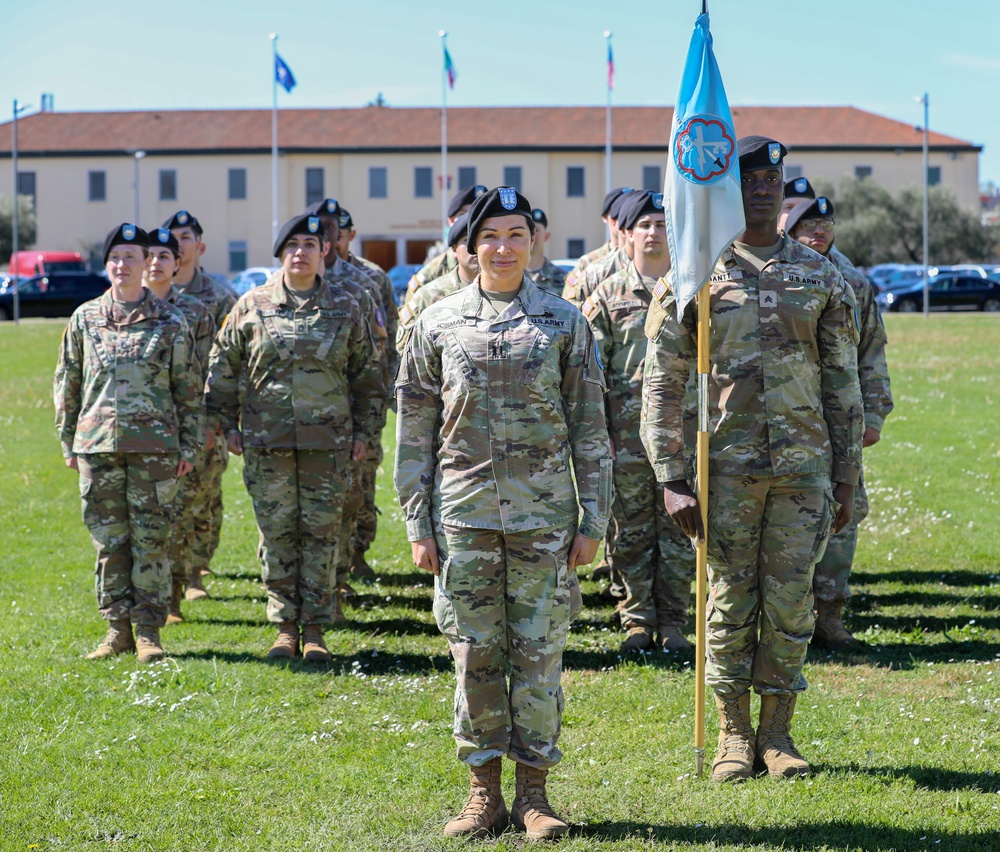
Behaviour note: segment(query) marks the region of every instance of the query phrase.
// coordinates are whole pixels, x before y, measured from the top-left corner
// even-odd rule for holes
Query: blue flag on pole
[[[276,52],[275,54],[275,81],[279,84],[289,93],[297,83],[289,67]]]
[[[698,16],[689,47],[673,118],[669,159],[664,184],[664,202],[669,247],[672,259],[674,290],[680,319],[686,306],[708,280],[723,251],[745,228],[736,138],[729,106],[712,46],[708,13]]]

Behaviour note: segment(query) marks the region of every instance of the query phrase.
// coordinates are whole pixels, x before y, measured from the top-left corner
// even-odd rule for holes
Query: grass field
[[[147,668],[130,657],[92,663],[81,658],[104,634],[93,595],[93,550],[81,521],[76,475],[63,466],[52,421],[51,382],[61,323],[30,322],[0,329],[0,850],[444,850],[467,846],[441,837],[441,825],[464,801],[468,774],[456,760],[450,733],[453,681],[445,644],[433,624],[429,577],[413,569],[391,483],[391,425],[378,497],[383,514],[373,556],[380,580],[358,588],[359,604],[347,610],[349,624],[326,635],[335,659],[327,666],[264,662],[274,629],[265,623],[252,514],[236,460],[225,475],[226,520],[208,601],[185,605],[188,622],[163,630],[168,660]],[[889,316],[890,358],[896,407],[880,443],[865,454],[873,509],[859,543],[850,626],[871,644],[871,652],[848,656],[811,653],[793,733],[815,772],[808,780],[760,780],[724,787],[693,776],[692,668],[661,654],[622,661],[610,609],[587,580],[584,612],[573,630],[565,660],[564,760],[549,778],[552,802],[574,828],[560,846],[567,850],[707,849],[716,850],[990,850],[1000,848],[1000,427],[1000,322],[994,316]],[[509,833],[471,848],[511,850],[528,845],[521,834]],[[709,752],[717,728],[708,720]]]

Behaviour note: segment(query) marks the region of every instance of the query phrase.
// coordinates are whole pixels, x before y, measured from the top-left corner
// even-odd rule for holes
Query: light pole
[[[140,200],[139,177],[139,162],[147,153],[143,150],[138,150],[134,152],[134,204],[135,208],[134,217],[134,224],[140,228]]]
[[[30,105],[19,106],[16,98],[13,102],[12,142],[13,188],[12,221],[12,257],[17,265],[17,277],[21,278],[21,267],[18,256],[19,246],[19,210],[19,180],[17,158],[18,139],[17,134],[17,121],[19,113],[29,109]],[[13,282],[13,312],[15,325],[19,324],[20,315],[19,308],[19,290],[17,282]],[[13,270],[10,271],[13,278]]]
[[[929,95],[925,93],[918,100],[924,107],[922,157],[923,179],[923,243],[922,248],[924,269],[923,270],[924,283],[923,294],[923,311],[925,318],[929,318],[929,185],[928,173],[929,169],[929,150],[928,146],[929,122]]]

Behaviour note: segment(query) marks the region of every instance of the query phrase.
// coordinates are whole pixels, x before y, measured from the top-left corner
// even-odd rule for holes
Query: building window
[[[324,169],[321,167],[310,167],[305,169],[305,187],[306,205],[308,206],[324,200],[325,196],[325,182]]]
[[[162,201],[173,201],[177,199],[177,177],[176,170],[172,169],[161,169],[159,172],[159,199]]]
[[[228,198],[231,200],[245,200],[247,196],[246,168],[230,168],[228,171]]]
[[[935,186],[941,183],[941,166],[927,166],[927,186]]]
[[[247,266],[247,245],[246,241],[230,241],[228,245],[229,263],[229,271],[232,273],[243,271]]]
[[[571,238],[567,240],[567,258],[577,258],[584,254],[585,250],[585,240],[578,238]]]
[[[503,170],[503,185],[511,187],[520,192],[522,191],[522,168],[519,166],[505,166]]]
[[[477,170],[475,166],[460,166],[458,169],[458,190],[476,185],[477,181]]]
[[[419,198],[429,198],[433,197],[433,169],[430,167],[423,167],[419,166],[414,168],[414,197]]]
[[[569,166],[567,169],[567,197],[585,197],[585,172],[584,167],[574,166]]]
[[[36,203],[36,172],[32,171],[18,172],[18,195],[31,197],[33,207]]]
[[[796,179],[803,176],[803,167],[799,165],[783,164],[783,177],[785,181]]]
[[[387,167],[369,167],[369,198],[387,198]]]
[[[88,200],[92,202],[106,200],[106,172],[102,170],[88,171]]]
[[[654,192],[663,192],[663,183],[660,165],[653,165],[651,166],[643,166],[642,171],[642,189]]]
[[[874,169],[870,166],[855,166],[854,171],[854,175],[856,179],[861,180],[871,177]]]

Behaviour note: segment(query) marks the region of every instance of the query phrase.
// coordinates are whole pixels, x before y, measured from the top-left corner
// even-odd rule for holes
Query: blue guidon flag
[[[687,55],[674,114],[670,146],[670,157],[664,183],[664,203],[669,247],[672,259],[674,290],[679,317],[707,280],[726,247],[745,230],[736,136],[720,73],[713,52],[708,13],[697,18]]]

